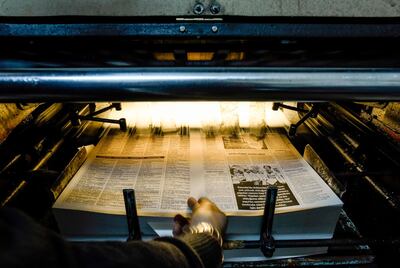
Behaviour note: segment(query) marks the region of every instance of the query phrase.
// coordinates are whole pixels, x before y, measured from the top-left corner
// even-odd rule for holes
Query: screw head
[[[212,32],[216,33],[217,31],[218,33],[218,27],[214,25],[214,26],[211,27]]]
[[[179,31],[181,32],[185,32],[186,31],[186,27],[182,25],[182,26],[179,27]]]
[[[214,13],[214,15],[219,13],[221,8],[220,9],[220,5],[216,4],[213,4],[212,6],[211,4],[210,11],[213,15]]]
[[[198,3],[194,5],[193,10],[194,14],[200,15],[201,14],[204,12],[204,8],[203,4],[199,3]]]

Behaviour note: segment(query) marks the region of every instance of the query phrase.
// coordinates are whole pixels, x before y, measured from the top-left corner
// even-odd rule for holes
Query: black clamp
[[[276,203],[277,197],[278,188],[275,186],[268,186],[266,192],[266,197],[264,211],[261,228],[260,235],[260,248],[262,252],[265,257],[272,257],[274,253],[275,249],[275,241],[272,235],[272,229]]]
[[[273,220],[275,212],[275,208],[277,197],[278,188],[274,186],[267,187],[265,204],[261,227],[260,236],[260,248],[265,257],[272,257],[274,253],[275,249],[275,241],[272,235]],[[123,189],[123,194],[125,206],[127,220],[128,230],[128,237],[127,241],[136,240],[141,240],[141,232],[137,210],[136,204],[135,193],[134,189]]]
[[[136,204],[135,193],[134,189],[123,189],[123,193],[125,206],[127,220],[128,228],[128,236],[127,241],[136,240],[141,240],[141,231],[138,216]]]
[[[125,118],[115,119],[111,119],[95,117],[95,116],[114,108],[118,111],[122,110],[121,103],[113,103],[110,105],[99,110],[95,110],[96,106],[94,103],[90,103],[92,104],[89,104],[90,110],[91,112],[87,115],[79,115],[78,113],[74,112],[71,113],[71,121],[72,125],[76,126],[80,125],[81,120],[92,121],[107,123],[118,124],[120,127],[121,131],[126,131],[127,129],[127,125],[126,120]]]
[[[291,106],[280,103],[273,103],[272,110],[276,111],[280,108],[282,108],[299,112],[306,113],[297,123],[293,124],[290,125],[288,133],[289,136],[293,136],[297,133],[297,128],[307,120],[307,119],[312,118],[316,118],[319,112],[319,107],[321,107],[317,104],[313,104],[313,105],[310,110],[306,110],[301,108]]]

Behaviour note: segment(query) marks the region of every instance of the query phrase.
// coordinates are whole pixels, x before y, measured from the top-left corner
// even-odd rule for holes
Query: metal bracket
[[[125,118],[115,119],[111,119],[95,117],[95,116],[114,108],[118,111],[122,109],[120,103],[113,103],[110,105],[99,110],[95,111],[96,105],[93,103],[91,103],[90,106],[91,113],[87,115],[80,115],[75,112],[71,112],[71,123],[75,126],[81,125],[80,124],[81,120],[92,121],[117,124],[120,126],[121,131],[126,131],[127,129],[127,125],[126,120]]]
[[[141,231],[138,217],[136,204],[135,193],[134,189],[123,189],[123,193],[125,205],[126,214],[128,227],[128,236],[127,241],[136,240],[141,240]]]
[[[297,123],[293,124],[290,125],[288,133],[289,136],[293,136],[297,133],[297,128],[302,124],[308,119],[317,117],[317,116],[319,112],[319,105],[314,103],[310,110],[306,110],[301,108],[291,106],[280,103],[273,103],[272,110],[276,111],[280,108],[282,108],[294,111],[306,113]]]
[[[276,111],[280,108],[282,108],[294,111],[301,112],[307,112],[309,111],[301,108],[300,108],[292,106],[286,105],[282,103],[276,102],[274,102],[272,106],[272,110]]]
[[[277,198],[277,194],[278,190],[276,186],[267,187],[265,204],[264,211],[261,228],[260,237],[260,248],[265,257],[272,257],[275,250],[275,241],[272,235],[273,217],[274,219],[275,207]]]

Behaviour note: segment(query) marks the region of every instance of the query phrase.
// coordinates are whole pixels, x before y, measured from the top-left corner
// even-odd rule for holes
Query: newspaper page
[[[212,200],[229,215],[261,215],[264,207],[266,189],[270,184],[278,187],[277,213],[322,206],[340,204],[340,201],[318,175],[303,159],[283,133],[269,133],[262,140],[248,133],[237,135],[217,135],[210,138],[201,131],[191,131],[189,136],[182,136],[175,133],[162,136],[136,133],[134,128],[130,128],[128,132],[122,132],[117,129],[111,129],[98,145],[56,202],[53,207],[114,214],[125,214],[122,188],[135,188],[138,209],[140,215],[150,215],[165,216],[188,212],[186,201],[189,196],[199,197],[204,196]]]
[[[162,136],[140,135],[135,134],[131,128],[127,134],[116,129],[112,129],[101,141],[56,202],[55,207],[124,215],[125,211],[122,190],[126,188],[135,188],[138,210],[151,212],[160,211],[166,212],[187,211],[186,201],[191,192],[190,143],[190,138],[177,135]]]
[[[339,199],[312,168],[305,161],[283,133],[268,133],[262,141],[254,142],[255,138],[250,136],[234,137],[222,137],[226,153],[237,205],[237,215],[251,214],[250,211],[260,214],[264,208],[266,190],[269,185],[275,185],[278,189],[276,212],[279,213],[293,211],[323,206],[342,204]]]

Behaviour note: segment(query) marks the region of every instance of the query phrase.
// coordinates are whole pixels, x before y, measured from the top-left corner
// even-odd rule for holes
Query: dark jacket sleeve
[[[0,209],[0,267],[95,267],[99,268],[106,267],[193,267],[216,266],[220,264],[221,249],[218,244],[219,255],[212,254],[211,258],[206,257],[209,248],[214,252],[217,241],[209,236],[203,237],[196,235],[187,235],[181,239],[169,238],[163,238],[149,242],[107,242],[85,243],[72,243],[65,240],[57,234],[40,226],[27,216],[14,209]],[[214,259],[210,264],[208,259]]]

